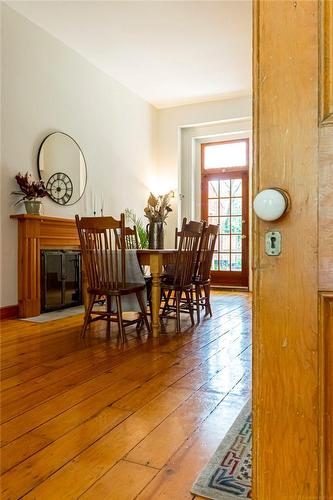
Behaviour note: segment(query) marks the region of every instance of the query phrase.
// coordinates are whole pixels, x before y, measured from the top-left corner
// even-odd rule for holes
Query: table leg
[[[160,334],[160,320],[159,316],[160,302],[161,293],[160,288],[160,278],[162,271],[162,256],[159,254],[151,254],[150,259],[150,269],[152,277],[152,331],[153,337],[158,337]]]

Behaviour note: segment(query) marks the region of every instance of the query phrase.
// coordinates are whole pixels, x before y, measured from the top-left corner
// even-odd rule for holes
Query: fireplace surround
[[[46,250],[55,250],[62,251],[69,250],[80,251],[80,246],[79,237],[77,231],[75,220],[71,219],[51,217],[38,215],[22,214],[10,216],[18,221],[18,314],[20,318],[37,316],[42,312],[41,275],[41,268],[42,264],[41,251]],[[86,289],[83,285],[82,290]]]

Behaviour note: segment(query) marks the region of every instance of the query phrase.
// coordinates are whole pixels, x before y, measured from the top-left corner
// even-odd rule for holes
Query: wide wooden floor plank
[[[161,470],[140,494],[137,500],[156,500],[170,498],[177,500],[189,500],[194,497],[190,492],[193,484],[196,478],[208,462],[245,403],[247,399],[229,395],[222,402],[208,417],[189,438],[179,447],[177,451],[168,461]]]
[[[59,469],[83,450],[95,442],[128,416],[129,412],[111,408],[105,408],[97,415],[44,448],[40,452],[36,453],[17,466],[10,470],[2,476],[2,495],[6,498],[19,498],[28,492],[44,480],[51,474]]]
[[[128,329],[126,345],[120,345],[114,324],[111,340],[107,340],[104,322],[93,323],[85,339],[79,338],[83,318],[79,316],[41,324],[14,320],[1,321],[1,377],[2,383],[1,444],[2,499],[30,498],[35,499],[96,499],[103,498],[119,500],[172,498],[176,500],[193,499],[190,489],[197,475],[207,462],[251,393],[251,294],[239,292],[212,292],[213,319],[203,317],[200,325],[192,327],[187,314],[182,318],[182,334],[176,334],[174,319],[163,320],[165,333],[155,340],[144,332],[138,336],[135,327]]]
[[[154,477],[159,472],[157,470],[137,464],[131,463],[122,459],[108,472],[100,479],[79,498],[82,500],[95,500],[99,499],[112,500],[131,500],[135,498]]]

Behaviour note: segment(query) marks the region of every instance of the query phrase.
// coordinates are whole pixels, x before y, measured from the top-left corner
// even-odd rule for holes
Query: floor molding
[[[8,306],[2,307],[0,309],[0,320],[9,319],[14,319],[18,317],[18,306],[17,304],[15,305]]]

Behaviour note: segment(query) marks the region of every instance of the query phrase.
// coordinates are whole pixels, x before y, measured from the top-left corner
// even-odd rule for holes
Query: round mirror
[[[60,132],[56,132],[47,136],[43,141],[39,149],[38,156],[38,171],[40,179],[44,181],[47,190],[51,199],[61,205],[73,205],[81,198],[85,190],[87,178],[87,170],[84,156],[79,146],[75,140],[67,134]]]

